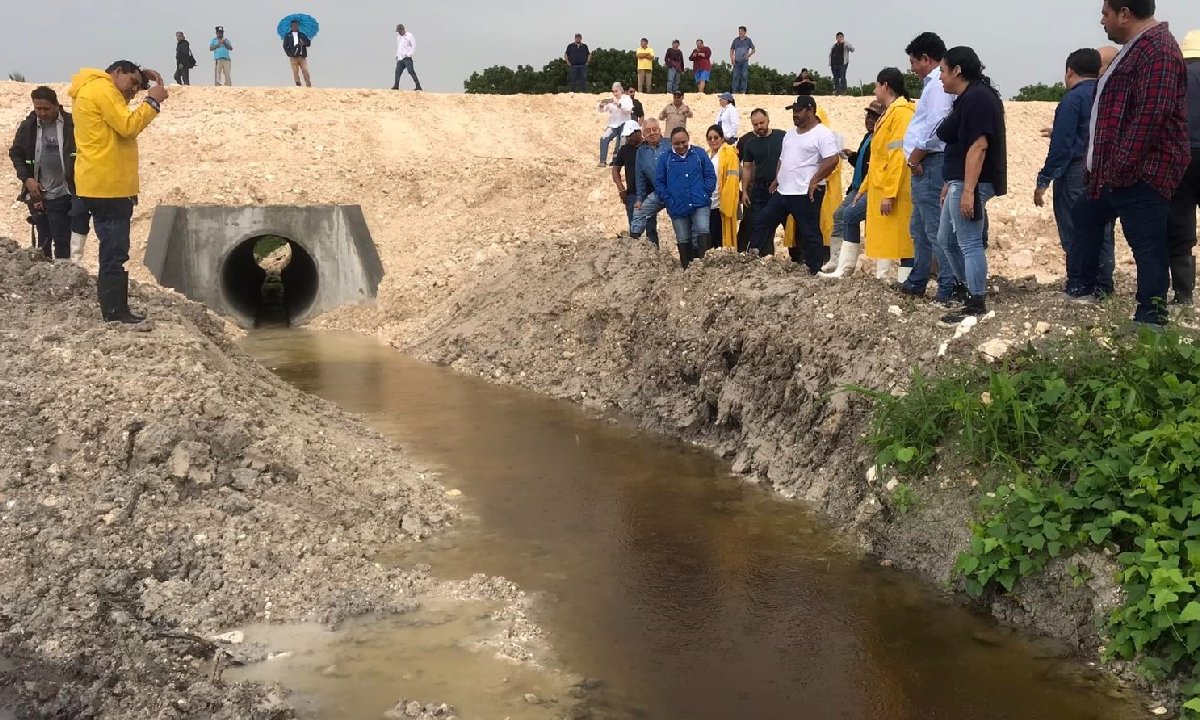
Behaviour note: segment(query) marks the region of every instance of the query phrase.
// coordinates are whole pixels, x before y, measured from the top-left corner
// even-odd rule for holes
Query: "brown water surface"
[[[796,718],[854,720],[1085,720],[1147,717],[1095,670],[1062,658],[1062,648],[1006,632],[903,574],[863,561],[809,509],[731,477],[728,465],[694,448],[586,413],[577,407],[424,364],[358,335],[289,330],[251,333],[243,348],[293,385],[365,415],[371,425],[403,445],[414,459],[440,472],[446,487],[462,489],[464,509],[478,518],[393,560],[430,562],[439,576],[502,575],[545,597],[538,617],[565,668],[604,681],[603,699],[592,717],[710,720]],[[440,699],[454,702],[452,687]],[[497,717],[524,717],[506,710]]]

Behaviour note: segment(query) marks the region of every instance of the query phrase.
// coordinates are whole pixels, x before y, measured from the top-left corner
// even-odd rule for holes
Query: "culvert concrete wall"
[[[339,306],[373,301],[384,272],[360,206],[228,206],[206,205],[174,206],[160,205],[155,210],[144,263],[159,283],[236,320],[242,327],[254,327],[265,272],[256,264],[252,250],[257,238],[271,234],[290,240],[292,260],[282,275],[291,324],[297,325]]]

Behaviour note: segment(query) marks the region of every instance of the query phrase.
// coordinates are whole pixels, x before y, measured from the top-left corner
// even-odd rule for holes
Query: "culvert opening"
[[[227,255],[221,270],[221,282],[223,294],[230,306],[245,317],[254,319],[254,326],[289,326],[292,319],[301,315],[311,306],[317,296],[319,279],[316,265],[310,254],[301,246],[289,238],[276,235],[262,235],[249,238],[239,244]]]

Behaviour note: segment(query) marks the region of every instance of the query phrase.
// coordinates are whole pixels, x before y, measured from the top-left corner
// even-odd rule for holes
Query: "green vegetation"
[[[22,83],[26,82],[25,76],[21,72],[15,71],[8,74],[8,78],[10,81]]]
[[[464,91],[470,94],[545,94],[567,92],[570,70],[560,57],[547,62],[540,71],[529,65],[520,65],[515,69],[504,66],[494,66],[473,73],[464,83]],[[636,60],[634,50],[593,49],[589,73],[589,93],[604,93],[609,91],[613,82],[620,82],[628,88],[636,83]],[[760,65],[753,65],[750,73],[749,94],[780,95],[794,95],[792,84],[798,72],[783,72]],[[707,90],[719,92],[731,88],[732,67],[727,61],[714,64]],[[832,78],[813,71],[812,75],[816,86],[815,95],[833,95]],[[653,73],[653,84],[657,92],[664,92],[668,75],[665,66],[656,61]],[[696,92],[697,88],[691,69],[686,69],[679,86],[686,92]],[[908,73],[905,82],[914,98],[919,96],[922,85],[917,75]],[[850,89],[850,94],[873,95],[874,82]],[[683,48],[686,57],[691,48]],[[665,49],[657,48],[660,53]]]
[[[1048,85],[1041,83],[1022,87],[1019,91],[1017,95],[1012,98],[1013,101],[1033,101],[1060,102],[1065,95],[1067,91],[1066,85],[1060,82],[1054,85]]]
[[[255,259],[258,263],[278,249],[288,244],[289,241],[285,238],[279,236],[269,235],[258,237],[253,249]]]
[[[1125,603],[1106,619],[1106,658],[1134,659],[1151,679],[1177,674],[1185,679],[1184,718],[1200,718],[1200,685],[1197,674],[1200,651],[1200,387],[1200,350],[1193,338],[1174,331],[1161,335],[1145,332],[1108,339],[1076,338],[1039,352],[1031,347],[1008,359],[1001,369],[966,368],[933,379],[917,373],[906,396],[875,394],[878,404],[870,437],[880,465],[893,467],[901,478],[920,478],[935,470],[935,463],[976,472],[985,491],[969,549],[958,558],[956,568],[969,595],[1011,590],[1019,578],[1039,572],[1052,560],[1090,549],[1114,557],[1120,569],[1116,578],[1125,590]],[[1074,562],[1069,571],[1076,584],[1090,580],[1090,571]]]

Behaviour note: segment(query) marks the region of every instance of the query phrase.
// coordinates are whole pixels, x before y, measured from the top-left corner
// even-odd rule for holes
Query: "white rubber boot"
[[[821,268],[820,272],[825,273],[831,273],[840,265],[840,255],[841,249],[844,243],[842,238],[834,236],[830,238],[830,260]]]
[[[876,260],[876,274],[875,272],[876,279],[882,280],[886,278],[894,263],[892,260]]]
[[[912,267],[906,267],[902,266],[897,269],[897,282],[900,284],[904,284],[907,280],[912,271]]]
[[[71,260],[77,264],[82,262],[83,253],[87,238],[87,234],[72,233],[70,241],[70,250]]]
[[[860,243],[856,243],[842,242],[836,268],[831,272],[819,272],[818,276],[825,279],[842,279],[850,276],[854,271],[857,265],[861,252],[862,247]]]

